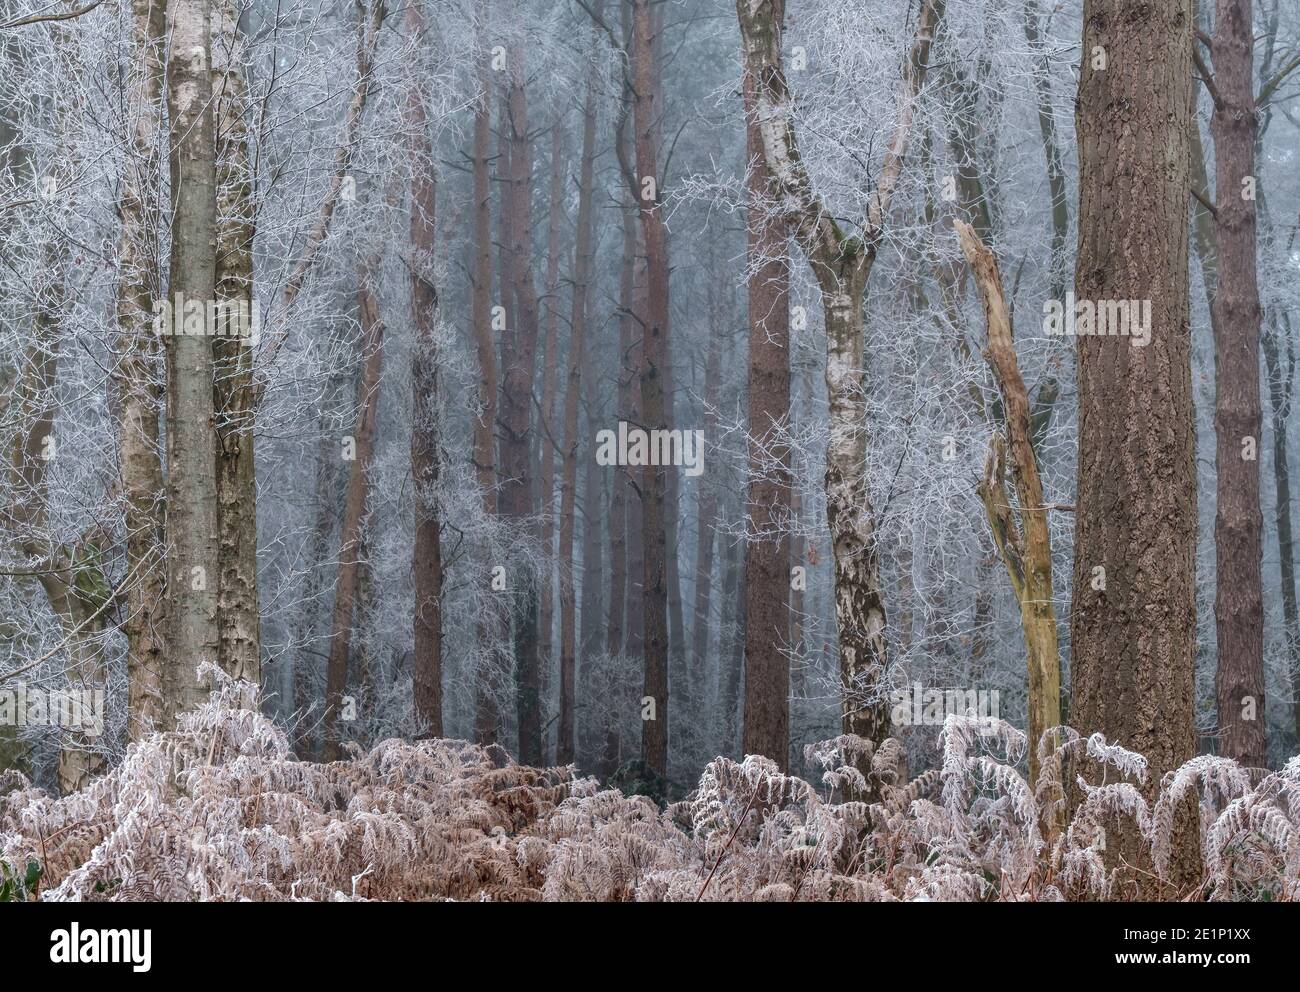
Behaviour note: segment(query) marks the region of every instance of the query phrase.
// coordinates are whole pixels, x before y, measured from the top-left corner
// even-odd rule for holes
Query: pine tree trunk
[[[1214,28],[1213,66],[1218,98],[1211,120],[1216,176],[1215,248],[1219,276],[1213,301],[1216,363],[1215,415],[1217,482],[1215,533],[1217,574],[1215,608],[1218,654],[1216,689],[1220,753],[1248,766],[1263,767],[1267,764],[1263,657],[1262,542],[1258,455],[1262,426],[1259,374],[1259,338],[1261,318],[1256,267],[1256,217],[1254,189],[1256,130],[1253,69],[1252,0],[1218,0]]]
[[[1188,279],[1188,216],[1192,115],[1192,17],[1187,0],[1133,9],[1125,0],[1085,0],[1082,72],[1076,108],[1080,167],[1079,246],[1074,287],[1077,300],[1150,300],[1151,340],[1144,348],[1121,336],[1081,336],[1078,341],[1079,448],[1071,640],[1071,724],[1083,734],[1098,733],[1149,758],[1149,786],[1195,754],[1194,706],[1196,489]],[[1198,864],[1194,807],[1180,811],[1171,880],[1176,886],[1193,880]],[[1150,863],[1131,827],[1107,824],[1109,859]]]
[[[633,0],[634,42],[633,62],[635,81],[634,119],[638,206],[647,259],[647,295],[642,327],[643,336],[640,387],[646,430],[667,429],[667,403],[664,381],[668,363],[668,302],[669,282],[666,235],[658,194],[663,178],[658,172],[657,124],[661,111],[656,104],[657,82],[656,41],[649,0]],[[641,475],[642,502],[644,628],[643,633],[644,695],[654,711],[642,716],[642,759],[648,768],[667,781],[668,741],[668,597],[665,505],[668,487],[666,466],[646,465]],[[655,196],[646,194],[644,182],[653,177]]]
[[[746,151],[749,162],[748,187],[748,406],[749,472],[745,560],[746,631],[743,752],[771,757],[782,771],[788,770],[789,738],[789,601],[791,581],[789,543],[791,477],[788,446],[780,439],[789,428],[790,396],[789,274],[785,257],[786,233],[780,220],[768,217],[777,192],[765,160],[756,112],[758,84],[751,72],[746,71],[743,86],[746,120]]]

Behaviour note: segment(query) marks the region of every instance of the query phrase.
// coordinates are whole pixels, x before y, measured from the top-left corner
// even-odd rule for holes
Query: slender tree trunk
[[[539,577],[538,665],[541,678],[549,680],[552,671],[555,612],[555,561],[559,559],[561,572],[568,567],[556,552],[555,463],[557,452],[563,457],[569,434],[561,441],[556,432],[556,415],[559,363],[559,280],[561,253],[560,242],[565,174],[565,132],[562,119],[552,124],[551,175],[547,245],[545,343],[539,423],[537,434],[539,496],[539,534],[543,557],[542,573]],[[560,731],[564,730],[564,686],[560,684]],[[569,740],[570,761],[572,750],[572,728],[570,711]],[[572,704],[572,686],[568,689],[570,709]]]
[[[971,226],[955,221],[960,240],[980,293],[988,326],[987,358],[1001,393],[1006,437],[995,433],[981,494],[996,544],[1009,574],[1021,614],[1028,664],[1029,702],[1029,752],[1030,784],[1036,787],[1039,773],[1038,744],[1046,730],[1060,726],[1060,661],[1053,595],[1050,535],[1038,464],[1032,441],[1031,412],[1027,389],[1020,373],[1013,341],[1012,325],[996,260]],[[1004,480],[1008,452],[1018,499],[1018,514],[1011,506]]]
[[[216,437],[214,428],[212,343],[208,334],[172,334],[166,338],[168,499],[166,524],[169,556],[165,611],[170,625],[167,700],[169,717],[194,707],[205,697],[196,667],[219,660]],[[188,326],[191,307],[205,310],[215,297],[217,227],[215,145],[209,54],[211,50],[210,6],[200,0],[168,0],[168,19],[171,38],[167,78],[167,99],[171,130],[172,248],[168,299],[175,308],[179,301]],[[205,316],[200,318],[201,330],[209,330]]]
[[[161,296],[161,275],[157,261],[162,216],[159,145],[166,17],[165,0],[133,0],[131,10],[129,116],[130,157],[122,176],[120,201],[119,276],[116,298],[117,347],[120,357],[113,380],[117,395],[119,466],[126,506],[125,519],[127,569],[129,576],[123,625],[127,641],[128,714],[126,735],[131,742],[164,725],[165,644],[163,522],[164,482],[158,426],[163,393],[160,342],[151,325],[154,301]]]
[[[497,418],[498,370],[492,323],[491,287],[492,279],[491,198],[489,165],[491,130],[490,80],[484,45],[480,45],[479,80],[483,95],[475,109],[473,157],[474,232],[472,318],[479,369],[476,411],[474,422],[474,463],[485,515],[489,520],[497,515],[495,428]],[[492,684],[493,656],[500,639],[496,618],[489,612],[478,619],[477,634],[480,652],[480,666],[475,678],[475,741],[489,744],[497,739],[499,719]],[[484,589],[488,587],[492,561],[482,560],[477,563]]]
[[[827,515],[835,564],[836,623],[839,637],[843,731],[880,743],[889,733],[888,706],[882,691],[887,662],[884,606],[874,512],[865,475],[868,448],[863,373],[863,306],[867,284],[883,233],[891,200],[905,161],[915,107],[926,76],[932,39],[945,5],[942,0],[925,0],[918,14],[915,34],[903,67],[897,119],[859,235],[847,235],[816,193],[801,159],[792,120],[793,106],[780,59],[784,0],[737,0],[746,74],[757,82],[752,118],[758,121],[765,162],[821,289],[828,346],[826,373],[830,417],[826,475]]]
[[[368,258],[360,275],[358,300],[366,358],[359,386],[357,420],[353,435],[355,447],[349,478],[340,538],[339,565],[331,624],[326,679],[326,704],[323,726],[324,742],[321,758],[326,761],[336,761],[342,758],[342,733],[339,725],[348,681],[348,667],[358,585],[358,576],[370,465],[373,458],[382,365],[384,325],[379,313],[374,284],[380,267],[381,257],[377,251]]]
[[[212,340],[214,371],[213,407],[216,414],[216,448],[219,664],[226,673],[261,687],[260,607],[258,594],[256,484],[254,461],[254,410],[253,357],[255,342],[249,334],[251,326],[231,322],[230,316]],[[233,311],[232,316],[251,318],[253,302],[253,260],[254,224],[253,185],[245,115],[247,106],[246,51],[235,0],[222,0],[214,6],[212,83],[216,114],[217,206],[216,298]]]
[[[583,369],[589,366],[586,337],[589,302],[589,288],[593,267],[592,226],[595,148],[597,115],[595,61],[587,79],[584,109],[574,270],[568,380],[565,396],[564,419],[564,469],[561,490],[561,518],[559,554],[561,593],[560,711],[557,764],[573,763],[575,752],[576,642],[573,545],[576,516],[577,472],[579,450],[578,421]],[[595,513],[594,498],[599,491],[587,486],[587,530],[592,527]],[[584,594],[595,578],[595,574],[583,574]],[[592,28],[592,51],[596,52],[598,36]],[[593,461],[588,464],[588,475],[592,474]]]
[[[1258,451],[1262,427],[1259,351],[1261,316],[1256,267],[1255,154],[1256,121],[1253,70],[1252,0],[1218,0],[1215,16],[1213,62],[1218,100],[1210,122],[1215,152],[1216,189],[1215,238],[1218,278],[1212,306],[1215,311],[1216,385],[1215,411],[1217,486],[1215,531],[1217,572],[1215,608],[1218,649],[1216,692],[1221,753],[1248,766],[1263,767],[1267,764],[1263,659],[1262,542]]]
[[[515,47],[502,127],[510,144],[510,178],[508,189],[510,279],[515,305],[515,320],[508,325],[503,344],[504,387],[501,398],[501,510],[523,531],[528,525],[534,502],[533,480],[529,469],[538,329],[538,303],[532,275],[531,144],[522,47]],[[539,660],[538,655],[538,597],[536,588],[519,588],[525,577],[516,574],[512,585],[516,598],[515,631],[516,705],[518,724],[518,760],[525,765],[542,764]]]
[[[700,479],[699,493],[695,574],[696,580],[693,611],[690,680],[690,711],[697,720],[705,711],[705,676],[707,671],[711,636],[712,599],[718,518],[718,482]],[[715,297],[716,291],[711,282],[708,289],[710,300],[710,335],[705,369],[704,396],[705,410],[704,427],[706,439],[716,439],[722,375],[722,329]]]
[[[666,233],[658,193],[664,177],[658,174],[657,124],[661,112],[656,102],[657,82],[656,42],[649,0],[633,0],[634,36],[633,67],[635,82],[634,120],[638,207],[647,260],[647,297],[642,326],[642,360],[640,380],[644,422],[648,430],[668,428],[664,379],[668,363],[668,275]],[[642,475],[642,525],[644,556],[643,584],[644,608],[644,694],[642,732],[642,759],[649,768],[667,781],[668,725],[668,605],[665,504],[667,497],[667,466],[646,465]],[[647,192],[646,180],[652,180],[654,196]],[[647,704],[653,711],[645,714]]]
[[[416,717],[427,735],[442,738],[444,731],[442,688],[442,621],[441,610],[443,574],[437,489],[439,473],[438,353],[435,337],[438,299],[434,281],[436,186],[433,148],[423,87],[417,79],[409,92],[407,113],[414,137],[409,233],[412,256],[410,274],[415,336],[411,362],[412,413],[411,460],[415,530],[412,564],[415,598],[413,625],[413,693]],[[409,6],[406,19],[409,32],[424,45],[426,24],[422,5]]]
[[[780,220],[769,216],[776,191],[764,158],[757,109],[757,80],[746,70],[743,86],[745,111],[749,209],[748,224],[748,408],[749,464],[745,578],[747,624],[745,648],[744,752],[766,755],[787,771],[789,746],[789,606],[790,584],[789,537],[791,480],[788,448],[781,437],[789,430],[790,392],[789,276],[785,255],[786,233]]]
[[[624,635],[626,611],[631,598],[629,576],[629,514],[627,493],[629,481],[623,469],[617,467],[614,472],[611,506],[611,585],[606,650],[613,657],[626,649]],[[620,276],[619,348],[615,366],[618,396],[617,407],[620,419],[632,418],[632,383],[634,375],[631,369],[635,319],[634,286],[637,242],[632,211],[621,210],[623,229],[623,252]]]
[[[1080,169],[1079,243],[1075,287],[1078,301],[1150,300],[1151,342],[1143,348],[1120,336],[1081,336],[1078,341],[1079,449],[1072,617],[1071,722],[1082,734],[1096,733],[1148,757],[1150,786],[1195,754],[1194,706],[1196,489],[1188,282],[1188,213],[1192,115],[1192,16],[1187,0],[1133,10],[1124,0],[1085,0],[1082,72],[1077,104]],[[1194,806],[1180,811],[1170,880],[1178,887],[1194,879],[1198,864]],[[1149,861],[1130,826],[1108,824],[1108,859],[1140,865]],[[1132,134],[1148,134],[1149,141],[1133,142]]]

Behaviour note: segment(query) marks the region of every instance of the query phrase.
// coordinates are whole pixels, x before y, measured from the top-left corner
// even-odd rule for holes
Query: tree
[[[1261,318],[1256,268],[1256,112],[1254,92],[1252,0],[1218,0],[1214,24],[1211,136],[1214,142],[1216,206],[1213,216],[1217,276],[1212,301],[1216,364],[1215,422],[1217,481],[1215,531],[1216,557],[1215,613],[1218,648],[1216,695],[1221,753],[1250,766],[1263,767],[1267,762],[1263,655],[1262,536],[1258,454],[1262,428],[1259,350]]]
[[[1144,348],[1121,336],[1080,336],[1077,344],[1079,444],[1071,641],[1071,725],[1084,734],[1098,733],[1149,758],[1149,784],[1191,757],[1195,750],[1194,703],[1196,497],[1188,276],[1188,223],[1193,27],[1189,0],[1135,10],[1121,0],[1086,0],[1077,113],[1080,179],[1075,297],[1081,301],[1150,301],[1150,341]],[[1140,863],[1130,826],[1116,825],[1107,856]],[[1194,809],[1182,809],[1181,848],[1194,856]],[[1169,878],[1178,885],[1184,866],[1174,864]],[[1133,134],[1150,135],[1150,141],[1134,142]]]
[[[767,755],[784,771],[788,766],[789,738],[789,628],[790,566],[789,541],[791,480],[786,435],[790,410],[789,277],[785,255],[786,232],[780,216],[770,218],[767,204],[778,192],[764,157],[760,122],[756,116],[759,81],[747,65],[743,83],[746,130],[748,213],[748,397],[749,473],[745,562],[746,630],[743,735],[743,752]]]
[[[918,14],[914,39],[904,65],[898,118],[859,234],[845,232],[814,188],[800,156],[793,119],[793,101],[785,79],[781,53],[784,0],[736,0],[747,76],[759,81],[751,117],[760,123],[764,159],[820,288],[828,343],[826,377],[831,423],[825,482],[828,521],[835,564],[836,623],[839,637],[843,731],[880,743],[889,733],[889,712],[879,688],[886,669],[885,611],[874,512],[864,474],[868,443],[863,386],[863,303],[871,271],[883,237],[889,204],[903,167],[917,98],[925,80],[934,28],[945,7],[942,0],[926,0]]]
[[[409,229],[412,258],[410,265],[411,301],[415,332],[411,371],[412,408],[411,467],[414,486],[415,536],[412,565],[415,599],[413,623],[413,692],[416,714],[428,735],[443,737],[442,664],[442,604],[443,570],[437,492],[439,469],[438,351],[435,337],[438,299],[434,281],[434,257],[436,185],[426,99],[420,79],[412,82],[406,106],[413,133],[411,195]],[[407,27],[419,42],[425,43],[426,21],[421,5],[411,5],[406,14]]]
[[[192,708],[204,697],[196,667],[218,661],[218,598],[216,443],[213,400],[213,354],[205,310],[215,297],[217,227],[215,138],[210,63],[211,39],[209,6],[199,0],[169,0],[167,11],[171,38],[167,75],[172,201],[172,246],[168,299],[173,308],[173,321],[184,321],[184,334],[171,333],[166,339],[167,395],[167,502],[166,531],[168,550],[166,613],[169,622],[167,707],[169,716]]]

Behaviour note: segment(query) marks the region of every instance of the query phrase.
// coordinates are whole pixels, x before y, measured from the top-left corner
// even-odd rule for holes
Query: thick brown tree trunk
[[[1257,126],[1254,97],[1252,0],[1218,0],[1214,25],[1213,58],[1216,100],[1211,122],[1215,159],[1216,209],[1214,217],[1217,281],[1213,299],[1216,364],[1215,432],[1217,477],[1215,533],[1217,574],[1215,608],[1218,649],[1216,692],[1220,753],[1249,766],[1262,767],[1267,763],[1263,653],[1263,608],[1261,575],[1262,517],[1259,494],[1259,448],[1262,424],[1259,372],[1259,338],[1261,319],[1256,267],[1255,151]]]
[[[1195,753],[1194,705],[1196,488],[1188,281],[1188,213],[1192,115],[1192,17],[1188,0],[1135,8],[1123,0],[1085,0],[1082,69],[1077,104],[1080,169],[1079,243],[1074,294],[1080,301],[1150,300],[1150,343],[1141,348],[1124,336],[1081,336],[1078,341],[1079,447],[1071,644],[1071,724],[1084,734],[1097,732],[1148,757],[1150,786]],[[1181,812],[1175,845],[1182,854],[1170,870],[1175,886],[1190,881],[1197,868],[1195,809]],[[1149,863],[1130,824],[1108,825],[1108,858]]]

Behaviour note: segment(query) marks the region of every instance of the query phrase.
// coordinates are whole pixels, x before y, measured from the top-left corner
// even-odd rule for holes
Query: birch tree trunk
[[[793,124],[793,106],[780,59],[784,0],[737,0],[746,74],[758,82],[752,119],[757,122],[765,162],[780,193],[778,203],[788,215],[821,289],[828,346],[826,373],[830,422],[825,483],[828,521],[835,564],[835,595],[842,689],[842,731],[880,743],[889,733],[888,706],[882,691],[886,670],[885,612],[875,531],[875,517],[865,476],[868,441],[863,384],[863,305],[869,276],[882,238],[890,204],[906,155],[916,101],[926,78],[931,41],[944,8],[943,0],[925,0],[918,13],[915,34],[903,68],[897,119],[859,235],[846,234],[816,192],[801,159]]]

